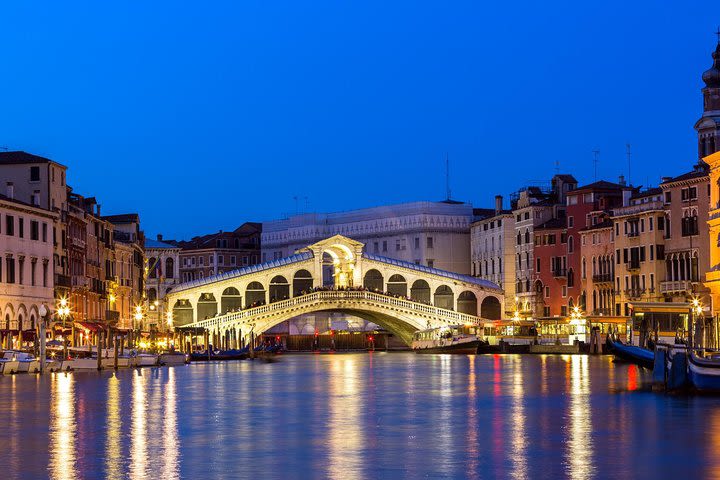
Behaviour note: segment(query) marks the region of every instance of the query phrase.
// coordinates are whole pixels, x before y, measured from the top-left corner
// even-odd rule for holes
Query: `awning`
[[[77,321],[76,320],[75,325],[80,327],[81,328],[89,330],[93,332],[97,332],[99,330],[104,330],[105,326],[106,325],[96,322],[86,322],[88,321],[82,322]]]
[[[688,303],[670,302],[639,302],[635,303],[631,303],[627,306],[632,309],[633,313],[687,313],[691,310],[692,305]]]

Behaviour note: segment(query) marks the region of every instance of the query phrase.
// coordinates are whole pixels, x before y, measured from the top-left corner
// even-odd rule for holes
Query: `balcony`
[[[690,293],[692,290],[692,282],[685,280],[683,281],[666,281],[660,282],[660,292],[664,294],[665,293]]]
[[[632,261],[628,263],[627,264],[627,269],[630,270],[639,270],[640,268],[640,262],[638,261]]]
[[[70,277],[66,275],[56,274],[55,277],[55,282],[54,283],[56,287],[63,287],[70,288],[71,286],[71,279]]]
[[[639,236],[639,232],[637,231],[631,231],[627,233],[627,237],[632,238],[640,237]]]
[[[645,289],[637,288],[634,288],[625,290],[624,291],[625,296],[630,299],[637,299],[641,298],[643,294],[645,294],[646,290]]]
[[[86,243],[83,239],[75,237],[70,237],[70,246],[75,247],[81,249],[85,249],[86,245]]]
[[[565,268],[556,268],[552,270],[553,277],[558,278],[565,278],[567,275],[567,269]]]
[[[612,283],[613,281],[613,276],[610,274],[598,274],[592,276],[593,283]]]
[[[107,310],[106,313],[106,318],[109,323],[117,323],[119,320],[120,316],[120,312],[115,310]]]

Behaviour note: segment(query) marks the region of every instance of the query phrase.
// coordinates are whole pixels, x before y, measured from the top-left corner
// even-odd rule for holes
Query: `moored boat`
[[[31,362],[34,360],[33,356],[24,352],[10,350],[4,352],[3,358],[7,361],[4,362],[3,373],[8,374],[25,373],[29,372]]]
[[[189,355],[178,352],[168,352],[160,354],[159,360],[160,365],[180,365],[190,362]]]
[[[485,344],[481,338],[476,334],[475,327],[457,326],[449,326],[414,332],[411,348],[417,353],[427,354],[436,353],[476,354],[481,344]]]
[[[136,355],[137,363],[137,367],[158,366],[159,356],[155,354],[144,353],[140,353]]]
[[[653,369],[655,356],[654,352],[637,346],[624,344],[618,340],[614,340],[611,335],[608,335],[606,342],[606,346],[609,352],[613,354],[616,358],[626,362],[633,363],[648,369]]]
[[[720,393],[720,358],[705,358],[697,356],[693,351],[689,356],[688,361],[688,376],[691,384],[697,391],[705,393]]]

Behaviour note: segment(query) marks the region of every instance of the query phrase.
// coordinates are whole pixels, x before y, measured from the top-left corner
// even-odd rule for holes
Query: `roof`
[[[161,241],[150,239],[145,239],[145,249],[179,249],[179,247],[175,245]]]
[[[625,185],[624,185],[603,180],[601,180],[582,186],[581,186],[570,192],[568,192],[568,196],[582,190],[621,190],[631,188]]]
[[[130,213],[126,214],[122,214],[104,216],[100,217],[105,220],[115,224],[124,223],[139,223],[139,215],[136,213]]]
[[[431,274],[457,280],[466,283],[478,285],[489,289],[500,290],[500,286],[492,282],[467,275],[464,275],[437,269],[409,262],[372,254],[364,253],[363,258],[393,265],[400,267]]]
[[[662,189],[658,187],[654,187],[656,188],[650,188],[644,191],[633,194],[630,198],[633,199],[648,197],[648,196],[661,195],[662,193]]]
[[[706,163],[701,161],[699,164],[697,164],[693,170],[672,178],[666,180],[661,183],[661,185],[665,185],[670,183],[698,178],[709,177],[709,168]]]
[[[214,282],[226,280],[266,270],[309,260],[314,257],[313,253],[308,251],[300,253],[287,257],[255,265],[250,266],[203,278],[184,283],[173,289],[173,293],[175,293]]]
[[[59,165],[59,163],[47,158],[22,151],[9,151],[5,152],[0,152],[0,164],[17,164],[40,163],[55,163]]]
[[[569,183],[577,183],[577,181],[573,175],[569,174],[557,174],[552,178],[557,178]]]
[[[536,230],[549,229],[559,229],[567,227],[566,218],[553,218],[540,225],[534,228]]]
[[[263,224],[255,222],[245,222],[233,231],[227,232],[221,231],[209,234],[194,237],[190,240],[183,240],[175,242],[181,248],[190,250],[193,249],[212,248],[216,247],[215,240],[219,239],[230,238],[234,236],[242,236],[249,237],[255,234],[261,233]],[[242,246],[246,249],[246,244]]]
[[[42,211],[45,215],[52,216],[53,212],[46,210],[41,207],[37,205],[33,205],[29,203],[16,199],[5,196],[7,195],[0,194],[0,200],[20,205],[26,207],[30,207],[34,209]]]
[[[610,219],[605,219],[601,222],[581,229],[580,231],[587,231],[601,229],[608,228],[612,228],[614,222]]]

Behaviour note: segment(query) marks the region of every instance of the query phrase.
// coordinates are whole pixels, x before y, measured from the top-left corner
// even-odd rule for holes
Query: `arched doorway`
[[[323,252],[322,260],[322,264],[323,286],[327,287],[331,287],[335,285],[335,265],[333,257],[329,252]]]
[[[363,284],[365,288],[369,290],[384,291],[384,279],[382,275],[379,271],[375,269],[370,269],[365,275]]]
[[[309,293],[313,287],[313,279],[311,273],[305,269],[301,269],[294,274],[293,279],[293,297],[299,296],[305,293]]]
[[[501,319],[501,306],[500,302],[496,297],[492,296],[488,296],[481,301],[480,312],[480,317],[491,320],[497,320]]]
[[[212,293],[202,293],[198,300],[198,305],[197,309],[198,311],[198,321],[206,318],[212,317],[216,315],[218,311],[217,307],[217,301]]]
[[[437,307],[446,309],[450,310],[454,310],[454,294],[450,287],[445,285],[441,285],[435,290],[434,299],[434,305]]]
[[[245,294],[245,302],[246,308],[253,306],[261,305],[265,303],[265,290],[263,285],[259,282],[255,281],[248,284]]]
[[[477,316],[477,297],[473,292],[469,291],[464,291],[458,296],[457,307],[457,311],[461,313]]]
[[[431,304],[431,293],[429,285],[425,280],[416,280],[412,285],[410,291],[410,295],[411,299],[417,302],[428,304]]]
[[[221,301],[221,312],[226,313],[230,311],[242,308],[242,297],[239,290],[234,287],[228,287],[222,292]]]
[[[387,286],[387,290],[389,294],[405,297],[407,296],[407,281],[403,276],[398,274],[394,274],[388,279]]]
[[[282,300],[289,298],[290,286],[286,278],[279,275],[272,278],[270,282],[269,291],[270,303]]]

